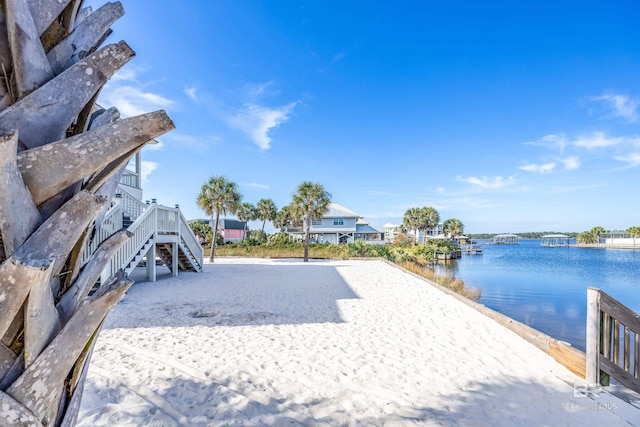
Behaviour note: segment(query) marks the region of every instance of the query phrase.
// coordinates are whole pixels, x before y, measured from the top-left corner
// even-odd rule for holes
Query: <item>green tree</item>
[[[235,214],[241,202],[241,196],[237,188],[237,184],[228,180],[225,176],[212,176],[202,187],[196,201],[199,207],[203,209],[207,215],[210,215],[212,219],[212,230],[213,236],[217,235],[218,226],[220,214],[226,215],[227,212]],[[209,262],[214,262],[214,256],[216,244],[215,236],[212,240]]]
[[[459,220],[455,218],[451,218],[446,220],[443,225],[443,232],[448,235],[451,239],[455,239],[456,236],[461,236],[464,232],[464,227],[463,223]]]
[[[415,242],[417,245],[419,236],[419,231],[421,227],[421,209],[413,207],[407,210],[404,215],[403,219],[403,223],[404,227],[414,232],[414,236]]]
[[[212,231],[210,226],[206,224],[204,220],[197,220],[189,223],[189,226],[194,233],[198,236],[207,241],[212,238]]]
[[[589,231],[580,233],[576,236],[576,240],[578,243],[585,244],[593,244],[597,242],[597,239],[595,234]]]
[[[635,247],[635,238],[639,236],[640,236],[640,227],[638,226],[634,226],[627,229],[626,232],[627,233],[631,235],[633,239],[633,244]]]
[[[261,231],[261,239],[264,239],[264,231],[265,225],[267,220],[271,221],[275,220],[278,211],[276,206],[272,199],[260,199],[256,206],[256,218],[263,221]]]
[[[597,226],[595,227],[593,227],[590,231],[591,235],[592,233],[596,241],[593,243],[599,243],[600,241],[601,236],[605,234],[607,232],[606,231],[603,227]]]
[[[247,230],[247,222],[257,219],[257,215],[255,206],[249,202],[245,202],[238,206],[237,215],[239,220],[245,222],[244,226],[244,230],[242,240],[244,242],[246,236]]]
[[[420,222],[420,228],[424,233],[424,240],[426,241],[428,230],[436,228],[440,220],[440,217],[438,212],[435,208],[431,207],[424,207],[420,209]]]
[[[321,219],[324,214],[328,211],[331,200],[331,194],[327,192],[320,183],[314,183],[310,181],[304,181],[297,187],[296,191],[293,195],[289,210],[293,218],[299,220],[303,220],[304,228],[304,262],[308,262],[308,250],[310,230],[312,220]]]
[[[274,226],[280,230],[280,232],[286,232],[294,223],[289,206],[285,206],[280,210],[279,210],[275,218],[272,222]]]

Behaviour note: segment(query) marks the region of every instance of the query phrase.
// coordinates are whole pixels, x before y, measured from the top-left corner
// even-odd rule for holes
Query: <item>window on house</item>
[[[344,219],[342,218],[334,218],[333,223],[333,225],[344,225]]]
[[[322,225],[322,221],[321,219],[319,220],[312,220],[312,226],[318,226]]]

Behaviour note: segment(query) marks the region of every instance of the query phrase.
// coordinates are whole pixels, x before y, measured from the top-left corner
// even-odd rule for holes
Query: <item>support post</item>
[[[588,385],[596,385],[600,383],[599,355],[600,351],[600,305],[599,290],[590,286],[587,291],[587,313],[586,336],[586,381]]]
[[[151,282],[156,282],[156,245],[155,240],[150,247],[146,255],[146,273],[147,279]]]
[[[172,247],[172,277],[177,277],[178,275],[179,263],[178,264],[179,258],[178,260],[179,253],[178,246],[178,242],[176,242],[171,245]]]

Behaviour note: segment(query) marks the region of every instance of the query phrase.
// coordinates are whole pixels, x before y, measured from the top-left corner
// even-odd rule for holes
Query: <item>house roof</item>
[[[386,230],[381,230],[371,226],[367,224],[357,224],[356,227],[356,232],[359,233],[384,233],[385,231]]]
[[[219,221],[218,228],[222,230],[244,230],[245,224],[247,222],[231,219],[221,218]]]
[[[361,216],[355,212],[339,204],[333,202],[329,204],[329,209],[326,214],[323,215],[323,218],[360,218]]]

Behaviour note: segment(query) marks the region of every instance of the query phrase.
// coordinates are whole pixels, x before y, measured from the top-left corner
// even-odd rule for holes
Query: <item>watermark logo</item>
[[[573,399],[590,399],[586,400],[572,401],[562,405],[567,409],[572,411],[591,410],[604,410],[615,411],[619,408],[615,401],[606,401],[606,395],[603,396],[604,390],[601,385],[597,384],[595,385],[579,384],[573,383]],[[605,400],[595,400],[603,397],[605,397]]]
[[[594,385],[582,384],[575,384],[574,382],[573,389],[573,397],[577,399],[582,399],[589,398],[594,399],[600,398],[600,395],[603,391],[602,386],[599,384]]]

